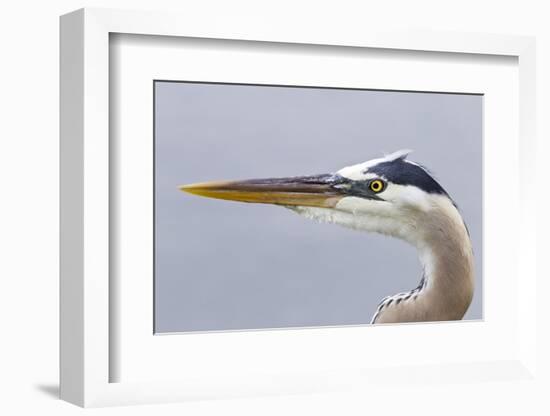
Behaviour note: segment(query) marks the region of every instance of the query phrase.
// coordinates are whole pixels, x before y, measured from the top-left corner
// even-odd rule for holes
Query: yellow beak
[[[301,206],[333,208],[343,196],[342,192],[333,186],[333,175],[327,174],[323,175],[282,178],[255,179],[239,181],[222,181],[198,183],[180,186],[180,190],[192,194],[205,197],[251,203],[273,204],[287,206]]]

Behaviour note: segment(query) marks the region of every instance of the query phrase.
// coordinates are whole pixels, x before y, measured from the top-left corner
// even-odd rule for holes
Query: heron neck
[[[424,218],[420,218],[417,225],[419,232],[415,243],[423,270],[423,276],[419,286],[409,292],[388,297],[382,301],[373,320],[375,323],[455,320],[462,319],[472,300],[474,288],[474,266],[471,242],[466,228],[463,221],[453,204],[449,206],[443,206],[433,210]]]
[[[423,275],[417,299],[418,303],[417,309],[426,315],[424,320],[451,320],[462,319],[472,300],[474,288],[474,267],[471,243],[468,235],[456,230],[451,231],[447,229],[446,234],[431,236],[425,247],[419,250],[419,257],[423,270]]]

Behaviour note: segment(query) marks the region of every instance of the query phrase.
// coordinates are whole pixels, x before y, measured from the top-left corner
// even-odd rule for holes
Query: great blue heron
[[[310,219],[337,224],[359,230],[378,233],[402,239],[416,247],[424,271],[419,285],[413,290],[384,298],[376,310],[370,323],[387,323],[456,320],[462,319],[472,300],[474,289],[474,265],[471,241],[467,228],[455,204],[449,195],[424,167],[407,159],[408,151],[399,151],[390,155],[344,168],[335,173],[310,176],[199,183],[181,186],[180,190],[200,196],[252,203],[274,204],[284,206]]]

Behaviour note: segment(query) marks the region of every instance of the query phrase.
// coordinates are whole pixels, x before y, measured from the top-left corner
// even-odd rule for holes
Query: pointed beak
[[[251,203],[273,204],[287,206],[300,206],[333,208],[344,195],[342,191],[338,186],[339,182],[337,176],[329,174],[322,175],[280,178],[253,179],[238,181],[223,181],[198,183],[180,186],[180,190],[192,194],[205,197]]]

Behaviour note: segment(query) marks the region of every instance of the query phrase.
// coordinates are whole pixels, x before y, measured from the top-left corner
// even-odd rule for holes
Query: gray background
[[[358,324],[368,324],[379,301],[385,296],[415,288],[422,274],[415,250],[400,240],[348,230],[335,225],[314,223],[280,207],[200,198],[179,192],[178,185],[200,181],[326,173],[403,148],[413,149],[410,159],[426,165],[456,201],[470,229],[476,260],[477,285],[474,300],[465,319],[480,319],[482,315],[482,96],[469,95],[184,83],[156,82],[155,87],[155,223],[155,332],[174,332]]]

